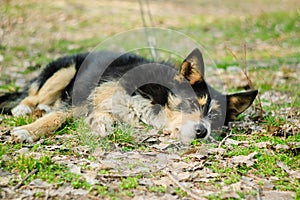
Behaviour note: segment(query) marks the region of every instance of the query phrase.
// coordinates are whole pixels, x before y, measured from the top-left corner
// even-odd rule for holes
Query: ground
[[[207,78],[210,83],[218,85],[220,77],[229,92],[253,87],[259,89],[259,95],[252,107],[235,122],[224,128],[221,135],[214,142],[194,141],[191,145],[183,146],[178,141],[169,139],[168,134],[149,127],[129,127],[125,124],[119,124],[112,135],[106,138],[102,138],[89,134],[89,129],[80,118],[71,120],[50,138],[43,138],[34,144],[18,144],[11,142],[9,132],[13,127],[31,122],[35,117],[14,118],[6,115],[0,115],[1,144],[0,149],[0,198],[7,199],[205,199],[300,199],[300,193],[300,98],[299,80],[300,74],[300,2],[291,0],[275,1],[265,0],[241,1],[231,0],[224,3],[220,1],[135,1],[131,0],[119,1],[74,0],[70,1],[48,0],[42,1],[28,0],[24,1],[6,0],[0,4],[0,93],[19,90],[50,61],[63,55],[92,50],[104,40],[116,34],[143,26],[139,3],[143,4],[146,25],[167,28],[184,33],[195,41],[202,44],[215,64]],[[213,76],[217,71],[218,79]],[[147,14],[150,8],[151,17]]]

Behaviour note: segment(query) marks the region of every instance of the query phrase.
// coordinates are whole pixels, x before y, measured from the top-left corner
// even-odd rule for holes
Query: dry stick
[[[251,184],[248,182],[242,180],[243,183],[253,188],[257,191],[257,195],[255,196],[257,196],[257,200],[261,200],[261,189],[260,188],[255,186],[256,185]]]
[[[193,198],[193,199],[200,200],[204,199],[205,198],[201,198],[197,195],[190,191],[185,187],[181,185],[179,181],[167,170],[163,170],[164,173],[169,177],[171,181],[177,185],[180,189],[187,193],[187,195]]]
[[[22,185],[29,177],[38,172],[38,169],[35,169],[33,170],[24,177],[17,185],[13,187],[13,190],[19,189]]]
[[[102,200],[104,198],[101,198],[94,196],[90,194],[88,194],[88,198],[92,200]]]
[[[290,109],[286,116],[286,121],[285,125],[287,125],[287,120],[289,115],[291,115],[291,121],[293,121],[293,116],[292,111],[294,107],[295,101],[296,103],[297,96],[297,94],[293,101],[291,105]],[[293,123],[292,129],[292,133],[295,138],[296,134],[295,136],[294,124]],[[287,132],[286,134],[286,129],[284,129],[284,137],[286,140],[286,136]]]
[[[46,193],[45,196],[44,200],[48,200],[49,196],[49,193],[48,188],[45,193]]]
[[[247,52],[247,47],[245,43],[244,44],[244,63],[243,72],[247,79],[249,85],[251,89],[254,89],[253,83],[252,82],[248,75],[247,64],[247,58],[246,60]]]
[[[243,72],[247,79],[249,85],[251,89],[254,89],[254,87],[253,83],[249,77],[248,75],[247,64],[246,60],[247,52],[246,44],[244,42],[244,68]],[[257,98],[259,106],[260,114],[259,112],[259,117],[262,118],[263,110],[260,98],[260,96],[258,93]]]
[[[246,44],[244,42],[244,56],[243,63],[244,67],[243,68],[243,72],[248,82],[249,87],[252,89],[254,89],[253,83],[248,75],[247,68],[247,62],[246,58],[247,54],[246,48]],[[262,118],[263,112],[262,104],[261,103],[260,96],[258,93],[257,97],[259,108],[259,117]],[[241,65],[236,54],[227,46],[226,45],[226,49],[230,52],[237,62],[240,67]]]
[[[221,147],[226,140],[230,137],[232,136],[232,128],[230,132],[227,136],[226,134],[226,138],[225,136],[220,143],[219,142],[218,148],[222,148]]]
[[[142,174],[140,173],[133,173],[131,174],[99,174],[98,173],[97,178],[121,178],[134,177]],[[156,170],[151,172],[144,173],[141,175],[145,176],[156,173],[163,170],[163,169],[167,167],[165,166],[162,167]]]

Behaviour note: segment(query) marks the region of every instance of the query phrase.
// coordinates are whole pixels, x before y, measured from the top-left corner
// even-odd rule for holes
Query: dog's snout
[[[204,138],[207,134],[208,130],[207,129],[204,125],[200,124],[196,124],[198,125],[195,125],[195,128],[196,138]]]

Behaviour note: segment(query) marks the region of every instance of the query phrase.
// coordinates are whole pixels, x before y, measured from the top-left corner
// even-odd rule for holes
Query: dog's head
[[[237,118],[237,116],[246,110],[253,102],[258,92],[257,90],[252,90],[250,91],[224,95],[218,92],[205,82],[204,73],[204,64],[201,52],[197,49],[194,49],[182,63],[179,69],[177,76],[175,76],[175,88],[168,98],[168,104],[166,108],[166,112],[168,120],[167,125],[171,132],[179,135],[180,138],[183,142],[188,143],[196,138],[207,138],[213,129],[217,129],[231,121]]]

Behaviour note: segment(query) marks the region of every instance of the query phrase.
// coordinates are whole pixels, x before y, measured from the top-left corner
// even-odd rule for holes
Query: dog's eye
[[[214,105],[218,103],[213,99],[210,103],[208,107],[207,105],[207,115],[210,120],[213,120],[217,118],[220,113],[221,112],[217,109],[216,109],[217,107],[218,106]],[[215,108],[213,107],[215,106]]]
[[[203,113],[205,116],[208,115],[209,110],[209,106],[206,104],[204,105],[202,105],[201,108],[203,111]]]
[[[177,107],[179,109],[183,111],[190,112],[192,112],[196,110],[199,110],[199,103],[198,105],[197,100],[189,98],[187,98],[183,100]]]

